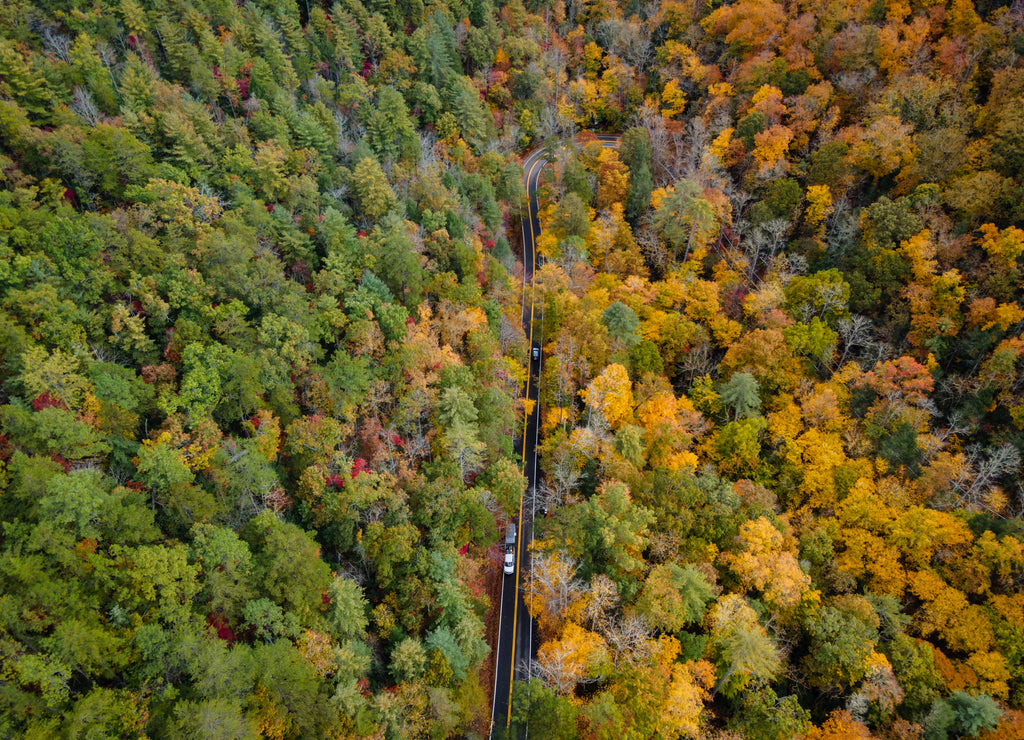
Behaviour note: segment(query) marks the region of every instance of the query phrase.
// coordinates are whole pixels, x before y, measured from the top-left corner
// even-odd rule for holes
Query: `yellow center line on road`
[[[526,176],[528,216],[530,228],[530,241],[532,248],[530,282],[529,286],[530,292],[530,358],[528,362],[528,373],[524,401],[529,401],[530,384],[532,379],[532,354],[535,302],[533,287],[533,277],[536,267],[536,235],[533,222],[532,201],[530,187],[536,170],[547,164],[547,159],[541,155],[530,166]],[[509,676],[509,689],[506,722],[506,729],[510,729],[512,701],[512,691],[515,664],[518,608],[519,602],[518,580],[520,572],[520,562],[522,547],[522,527],[524,496],[525,491],[521,495],[517,529],[516,554],[514,575],[516,580],[513,614],[512,657]],[[526,465],[527,432],[530,414],[524,413],[522,460],[524,477],[526,473]],[[619,138],[609,139],[599,138],[603,148],[618,148]],[[537,411],[540,401],[538,389],[538,397],[533,412]],[[526,285],[524,273],[524,291]]]
[[[535,303],[533,291],[533,275],[536,265],[536,247],[530,191],[530,184],[533,179],[535,170],[547,161],[539,157],[531,166],[526,177],[528,214],[530,229],[531,256],[530,293],[530,358],[528,362],[528,372],[524,402],[528,402],[532,372],[532,353],[534,314]],[[521,495],[517,529],[515,571],[515,595],[513,613],[512,656],[510,667],[509,691],[506,722],[506,730],[510,727],[512,696],[516,651],[517,623],[519,599],[518,584],[522,539],[522,527],[524,496],[525,491]],[[527,464],[526,456],[529,414],[524,413],[522,459],[524,477]]]

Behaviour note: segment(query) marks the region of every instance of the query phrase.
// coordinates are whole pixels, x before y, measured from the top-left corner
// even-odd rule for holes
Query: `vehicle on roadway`
[[[540,355],[540,350],[539,346],[534,346],[532,349],[532,359],[535,361],[539,359]]]
[[[516,528],[514,524],[509,523],[507,527],[505,539],[505,549],[503,571],[506,575],[510,575],[514,572],[515,564],[515,548]]]

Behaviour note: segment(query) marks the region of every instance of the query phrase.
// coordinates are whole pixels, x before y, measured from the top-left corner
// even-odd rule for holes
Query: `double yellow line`
[[[530,351],[524,401],[529,401],[532,376],[532,355],[535,301],[533,291],[533,277],[536,266],[536,247],[532,201],[530,190],[531,182],[534,178],[534,172],[546,164],[545,157],[539,157],[530,166],[526,176],[527,207],[530,230],[531,253],[530,294],[530,335],[529,339]],[[507,706],[506,729],[510,727],[512,700],[512,691],[516,654],[517,623],[519,600],[518,582],[520,571],[520,560],[523,535],[522,526],[525,490],[520,499],[517,532],[515,571],[515,595],[513,613],[512,658],[510,665],[508,702]],[[526,452],[529,415],[524,413],[522,457],[522,474],[526,476],[527,457]],[[536,414],[539,409],[539,396],[532,412]],[[524,275],[524,290],[527,288]]]

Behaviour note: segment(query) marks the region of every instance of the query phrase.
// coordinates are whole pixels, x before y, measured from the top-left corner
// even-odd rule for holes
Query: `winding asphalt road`
[[[495,668],[495,683],[492,707],[491,734],[498,728],[510,726],[512,681],[528,680],[534,651],[534,626],[532,618],[521,595],[527,589],[530,570],[530,545],[532,541],[535,510],[535,497],[531,496],[527,502],[525,496],[521,498],[517,521],[516,564],[514,574],[503,576]],[[537,359],[532,359],[532,347],[542,348],[543,340],[540,327],[534,328],[535,305],[532,294],[527,296],[527,281],[532,288],[537,261],[535,241],[541,231],[538,215],[537,191],[540,174],[547,162],[547,153],[542,149],[535,149],[524,160],[524,182],[528,194],[529,210],[528,219],[523,222],[523,262],[524,266],[522,319],[524,330],[531,346],[531,359],[523,396],[534,401],[532,413],[524,420],[522,447],[523,472],[528,481],[527,492],[535,489],[538,471],[536,449],[540,417],[539,384],[543,360],[541,351]],[[619,137],[612,135],[598,135],[603,147],[618,147]]]

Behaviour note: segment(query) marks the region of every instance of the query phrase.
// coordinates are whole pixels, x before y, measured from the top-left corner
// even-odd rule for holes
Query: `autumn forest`
[[[1024,40],[1022,0],[271,0],[2,0],[0,23],[0,733],[4,738],[478,738],[729,740],[1024,738]],[[524,596],[537,628],[530,678],[513,684],[510,727],[490,721],[504,531],[524,501],[538,509]],[[538,485],[528,488],[518,444],[533,403],[520,398],[532,362],[522,305],[534,305],[533,337],[542,350]],[[523,261],[528,214],[523,158],[541,149],[536,271]]]

